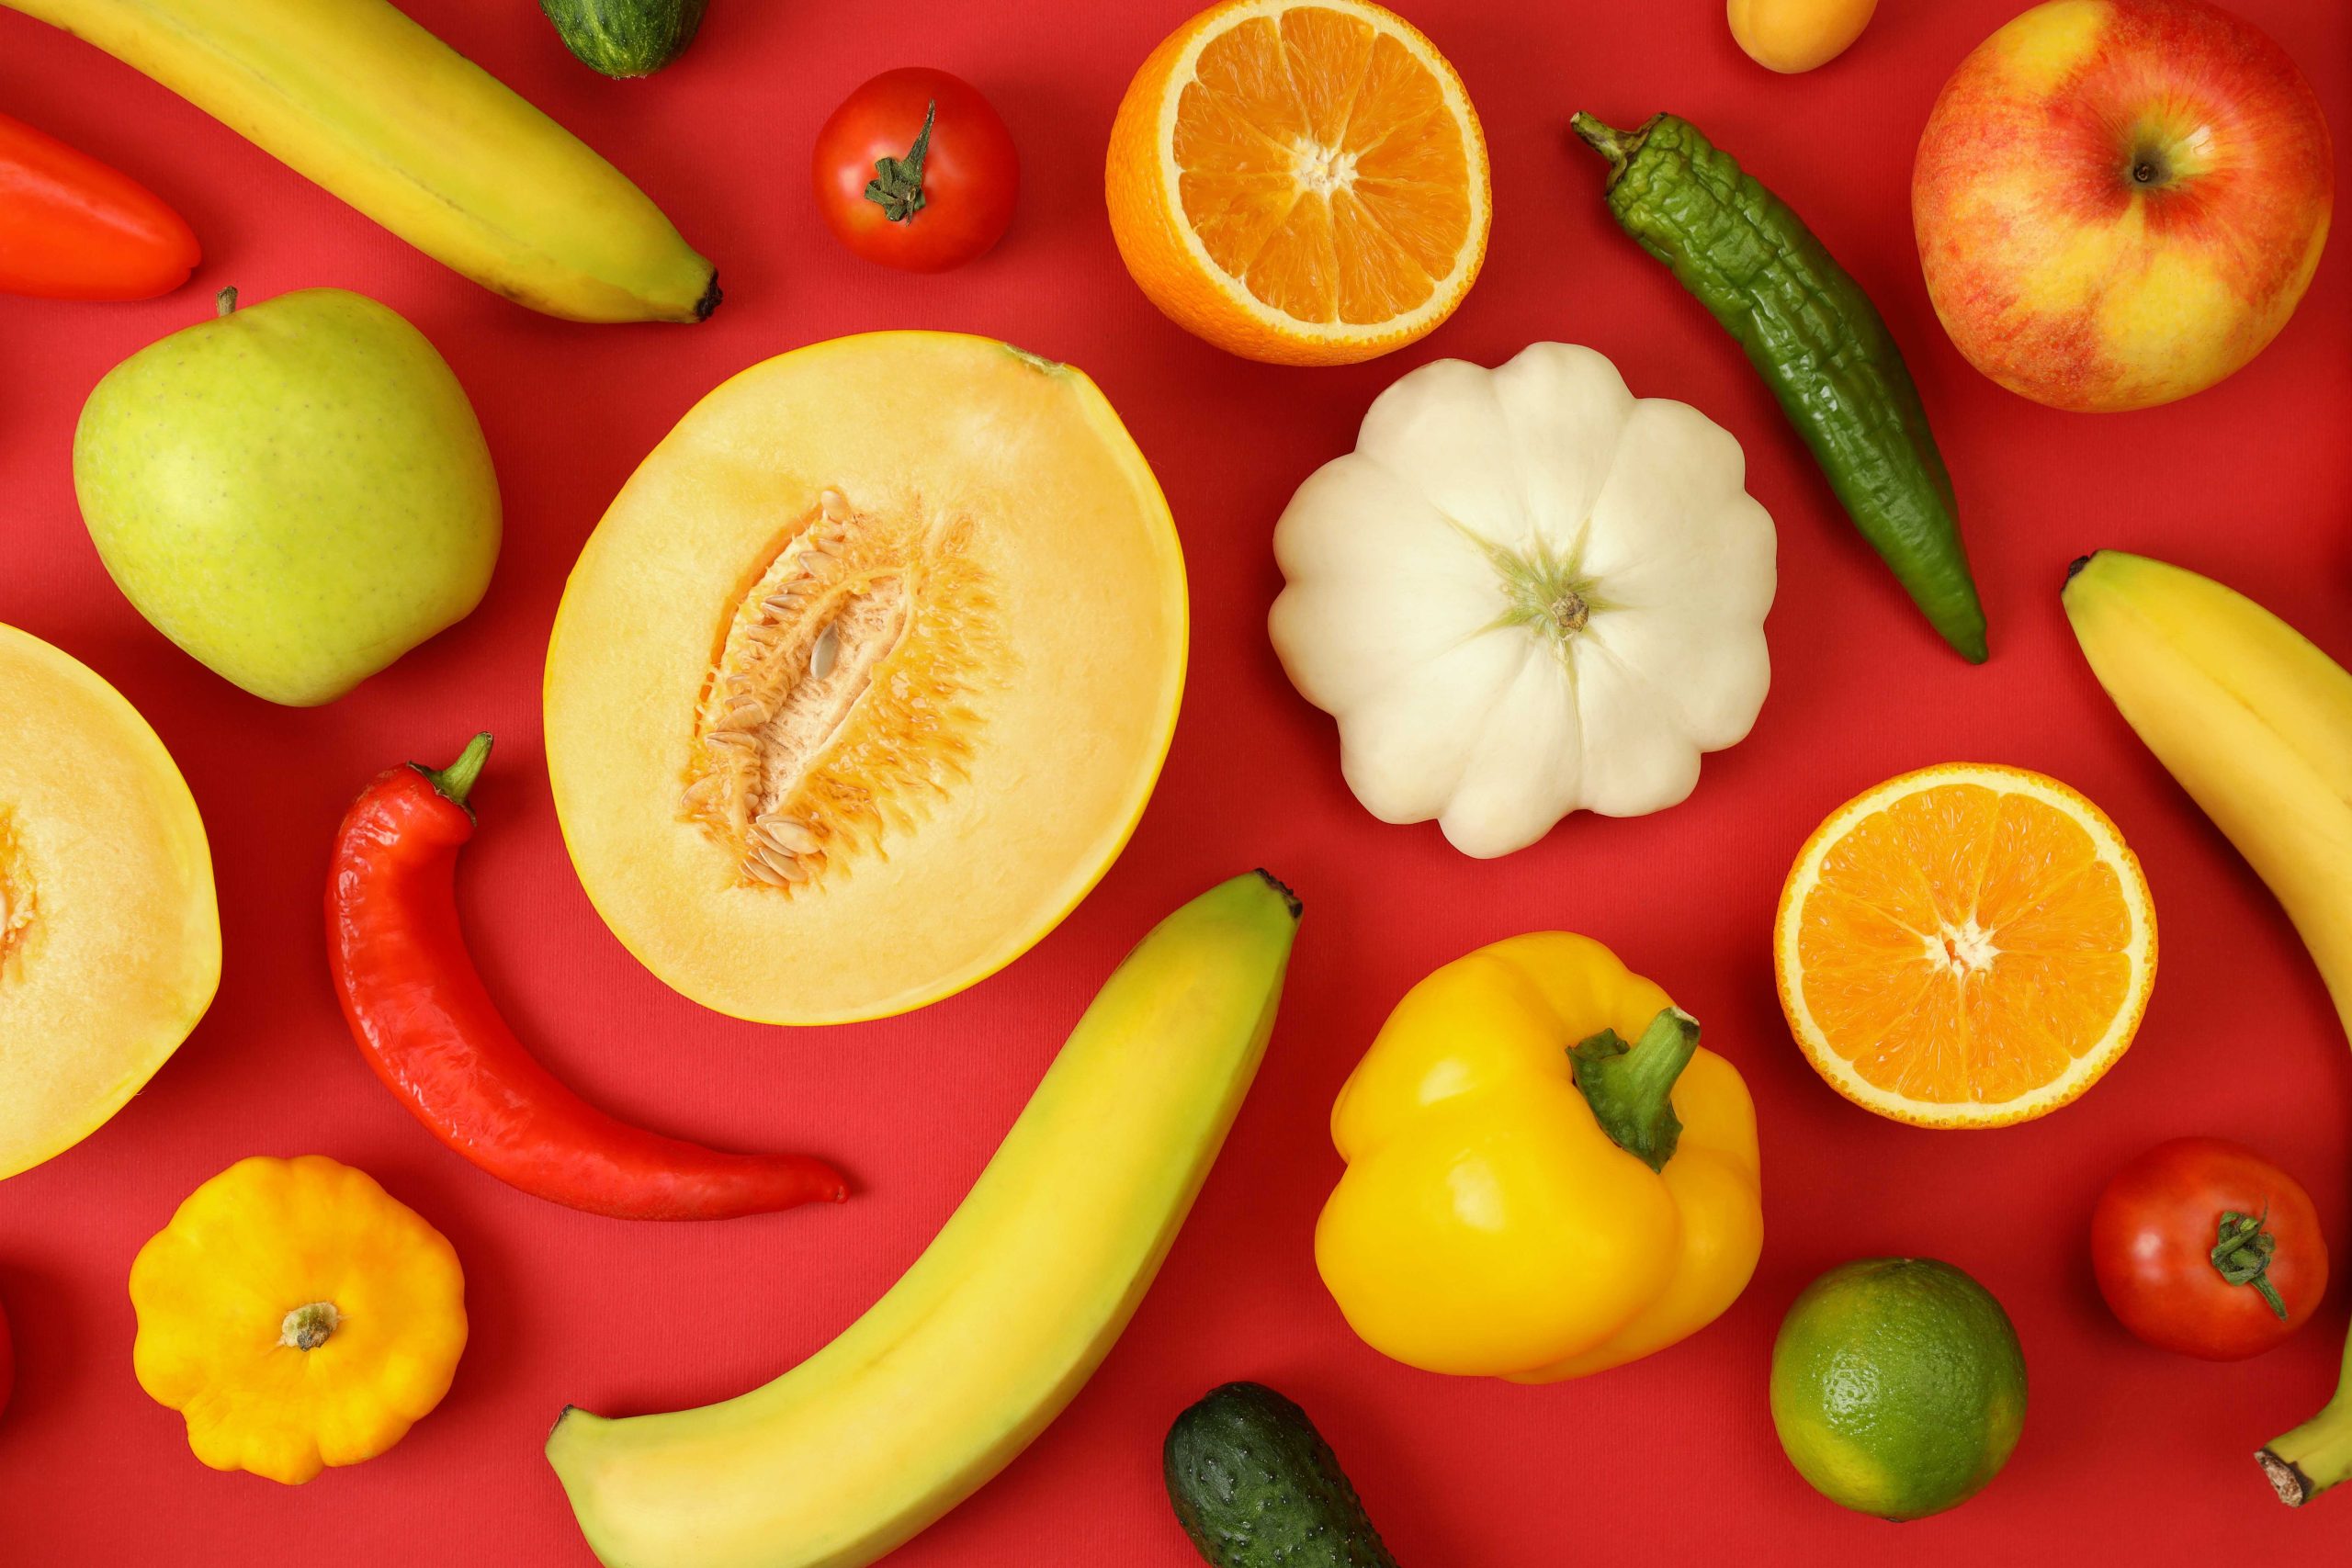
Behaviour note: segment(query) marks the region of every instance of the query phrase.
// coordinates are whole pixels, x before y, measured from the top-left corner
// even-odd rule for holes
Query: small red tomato
[[[2093,1213],[2091,1237],[2094,1268],[2102,1295],[2127,1329],[2148,1344],[2210,1360],[2239,1359],[2269,1350],[2311,1317],[2324,1292],[2328,1257],[2315,1211],[2306,1190],[2284,1171],[2242,1145],[2221,1139],[2188,1136],[2154,1146],[2125,1167],[2109,1182]]]
[[[902,68],[884,73],[861,85],[826,121],[816,138],[812,169],[816,200],[828,226],[849,249],[871,261],[910,271],[937,272],[965,264],[996,244],[1010,224],[1019,186],[1019,157],[1003,121],[975,88],[954,74],[930,68]]]

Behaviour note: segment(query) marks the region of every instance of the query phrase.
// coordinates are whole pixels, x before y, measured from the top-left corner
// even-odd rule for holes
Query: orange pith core
[[[1802,910],[1797,938],[1804,998],[1827,1045],[1873,1088],[1915,1100],[1943,1104],[2005,1104],[2056,1080],[2104,1038],[2127,1003],[2132,983],[2131,910],[2119,878],[2083,826],[2044,801],[1970,783],[1928,787],[1856,822],[1828,852]]]
[[[961,780],[981,722],[976,701],[986,671],[1003,669],[989,583],[971,554],[975,525],[964,517],[886,516],[857,510],[840,491],[828,490],[728,613],[694,720],[695,739],[678,810],[728,849],[741,885],[793,894],[842,873],[859,852],[883,853],[888,833],[913,826],[927,802],[945,796]]]
[[[1179,99],[1173,142],[1183,216],[1216,265],[1267,306],[1302,321],[1365,324],[1391,321],[1423,305],[1458,265],[1473,222],[1466,154],[1439,82],[1406,47],[1358,17],[1322,6],[1302,6],[1240,22],[1207,41]]]

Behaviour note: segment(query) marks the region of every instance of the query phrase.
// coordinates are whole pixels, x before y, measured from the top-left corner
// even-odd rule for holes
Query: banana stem
[[[2347,1338],[2343,1371],[2335,1393],[2319,1414],[2267,1445],[2256,1457],[2283,1504],[2298,1507],[2352,1475],[2352,1337]]]

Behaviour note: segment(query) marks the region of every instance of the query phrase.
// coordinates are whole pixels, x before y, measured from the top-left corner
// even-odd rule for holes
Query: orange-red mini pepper
[[[0,292],[64,299],[132,301],[166,293],[185,283],[201,258],[195,232],[179,214],[138,182],[103,163],[6,114],[0,114]]]

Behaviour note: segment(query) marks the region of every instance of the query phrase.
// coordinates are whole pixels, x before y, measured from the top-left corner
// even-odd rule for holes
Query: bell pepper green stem
[[[2352,1475],[2352,1340],[2347,1340],[2342,1372],[2335,1395],[2319,1414],[2274,1440],[2255,1456],[2283,1503],[2298,1507]]]
[[[1586,1098],[1601,1129],[1621,1147],[1660,1172],[1675,1153],[1682,1125],[1671,1104],[1671,1089],[1697,1049],[1700,1037],[1699,1022],[1679,1010],[1669,1006],[1658,1012],[1630,1048],[1614,1031],[1605,1029],[1570,1048],[1575,1085]]]
[[[2267,1230],[2267,1207],[2259,1216],[2226,1210],[2220,1216],[2216,1244],[2210,1253],[2211,1262],[2225,1281],[2233,1285],[2252,1285],[2259,1292],[2277,1317],[2283,1322],[2289,1317],[2288,1310],[2266,1272],[2276,1250],[2276,1240]]]

